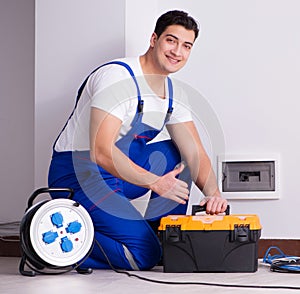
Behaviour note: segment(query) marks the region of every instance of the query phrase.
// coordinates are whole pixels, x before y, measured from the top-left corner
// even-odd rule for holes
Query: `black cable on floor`
[[[263,289],[273,289],[294,290],[300,290],[300,287],[292,286],[279,286],[257,285],[245,285],[227,284],[217,283],[195,282],[185,282],[165,281],[147,278],[136,274],[133,274],[127,271],[123,270],[119,270],[114,267],[111,263],[103,248],[100,243],[96,240],[95,241],[95,242],[103,254],[112,270],[118,273],[127,275],[128,277],[132,277],[149,282],[154,283],[172,285],[191,285],[212,286],[216,287],[237,288],[242,288]]]

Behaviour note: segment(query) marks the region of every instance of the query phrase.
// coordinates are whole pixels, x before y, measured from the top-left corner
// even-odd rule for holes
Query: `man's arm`
[[[184,161],[185,161],[190,169],[193,181],[196,185],[203,193],[207,198],[199,203],[202,205],[207,202],[207,212],[212,213],[225,212],[227,205],[227,201],[221,197],[214,172],[211,165],[211,162],[204,148],[196,128],[194,122],[190,121],[189,122],[172,124],[167,125],[167,128],[173,141],[174,141],[178,148]]]
[[[176,178],[177,175],[182,171],[183,167],[173,171],[161,177],[149,172],[136,164],[115,145],[116,140],[118,137],[122,122],[116,117],[102,110],[92,107],[91,111],[90,128],[90,152],[91,160],[95,162],[113,175],[124,180],[136,185],[150,189],[163,197],[170,199],[179,203],[185,203],[188,198],[188,188],[186,183]]]

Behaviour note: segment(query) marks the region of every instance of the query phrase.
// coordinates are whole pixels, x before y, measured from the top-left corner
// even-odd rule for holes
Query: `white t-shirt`
[[[82,151],[90,149],[89,135],[90,119],[90,113],[91,107],[99,108],[117,117],[122,121],[122,125],[118,139],[126,135],[130,129],[132,120],[136,113],[138,103],[137,88],[135,83],[128,70],[123,66],[115,64],[106,65],[95,71],[89,78],[84,88],[81,96],[74,110],[63,131],[60,135],[55,145],[55,150],[59,152],[66,151]],[[152,91],[144,77],[138,56],[135,58],[123,58],[117,60],[127,63],[134,73],[141,93],[141,98],[144,102],[142,122],[159,130],[163,128],[164,122],[168,108],[169,102],[169,92],[167,78],[165,83],[166,95],[165,99],[160,98]],[[173,112],[167,124],[172,124],[182,122],[191,121],[192,117],[188,103],[188,100],[183,89],[172,79],[173,91]],[[163,139],[168,138],[167,132],[164,128],[161,134],[158,138]]]

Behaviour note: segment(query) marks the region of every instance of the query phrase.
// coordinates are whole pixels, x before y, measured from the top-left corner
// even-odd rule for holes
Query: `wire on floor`
[[[283,286],[261,285],[243,285],[231,284],[215,283],[197,282],[181,281],[183,282],[173,281],[165,281],[147,278],[140,275],[134,274],[129,272],[125,270],[120,270],[115,268],[111,263],[103,248],[100,243],[96,240],[95,241],[95,242],[103,254],[112,270],[116,272],[116,273],[123,274],[127,275],[128,277],[132,277],[149,282],[154,283],[173,285],[191,285],[212,286],[216,287],[237,288],[243,288],[264,289],[281,289],[296,290],[300,290],[300,287],[292,286]]]

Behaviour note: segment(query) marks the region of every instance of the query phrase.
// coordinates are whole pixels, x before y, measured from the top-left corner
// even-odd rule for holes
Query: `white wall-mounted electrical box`
[[[218,155],[218,168],[217,175],[219,188],[223,196],[228,199],[279,199],[280,197],[279,160],[279,156],[277,155],[266,156],[246,155]]]

